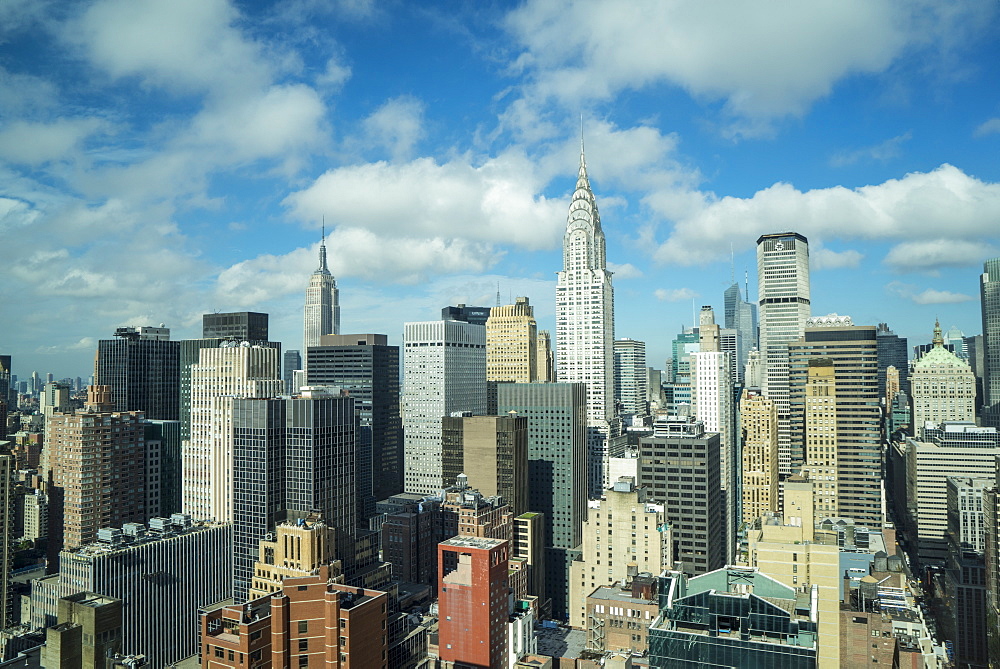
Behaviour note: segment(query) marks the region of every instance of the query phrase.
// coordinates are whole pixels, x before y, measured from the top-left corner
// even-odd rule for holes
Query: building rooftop
[[[455,547],[484,549],[489,550],[504,543],[507,540],[481,537],[458,536],[443,542],[440,545]]]
[[[624,590],[620,587],[616,586],[602,586],[595,589],[587,598],[605,601],[613,601],[622,602],[640,605],[656,605],[656,601],[649,600],[639,597],[633,597],[630,590]]]
[[[207,521],[188,524],[176,523],[170,519],[152,518],[149,528],[140,523],[129,523],[121,529],[111,528],[101,528],[98,536],[106,538],[66,552],[74,559],[84,559],[115,554],[160,541],[185,536],[213,528],[225,526],[227,524]]]

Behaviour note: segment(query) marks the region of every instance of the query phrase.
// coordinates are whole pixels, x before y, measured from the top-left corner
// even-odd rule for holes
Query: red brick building
[[[203,613],[201,617],[201,666],[207,669],[310,668],[339,669],[388,669],[387,593],[331,583],[329,567],[323,566],[315,576],[286,579],[280,591],[239,606],[230,606]]]
[[[509,580],[508,582],[509,541],[482,537],[457,537],[438,544],[439,621],[439,657],[446,667],[458,669],[492,669],[506,666]]]

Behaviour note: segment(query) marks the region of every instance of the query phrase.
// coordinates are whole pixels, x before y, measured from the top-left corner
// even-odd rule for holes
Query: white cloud
[[[475,242],[503,243],[530,249],[552,248],[561,237],[564,227],[565,204],[536,195],[539,185],[532,163],[522,154],[510,152],[474,166],[462,157],[441,164],[430,158],[421,158],[402,164],[380,162],[333,169],[322,175],[308,188],[290,195],[283,201],[295,218],[315,224],[324,214],[329,223],[344,228],[360,228],[389,239],[465,239]]]
[[[971,301],[976,298],[972,296],[948,291],[929,288],[921,291],[917,286],[895,281],[886,285],[886,290],[897,297],[910,300],[917,304],[924,305],[961,303]]]
[[[619,264],[609,261],[607,264],[607,268],[613,273],[616,280],[631,279],[643,276],[643,272],[630,263]]]
[[[424,136],[424,116],[425,106],[423,102],[411,96],[400,96],[387,101],[361,123],[364,133],[363,144],[367,147],[379,147],[385,149],[395,161],[411,158],[415,146]]]
[[[335,57],[328,59],[324,72],[316,78],[316,85],[333,92],[339,91],[344,84],[349,80],[352,74],[352,68],[348,65],[342,62],[340,58]]]
[[[678,289],[656,289],[654,292],[655,297],[661,301],[674,302],[689,300],[694,299],[700,294],[688,288],[680,288]]]
[[[912,133],[908,132],[901,135],[891,138],[873,146],[839,152],[830,158],[830,164],[835,167],[842,167],[852,165],[864,161],[885,162],[899,156],[901,152],[901,145],[911,139]]]
[[[67,119],[55,121],[51,123],[36,123],[25,121],[15,121],[5,126],[0,133],[0,157],[15,163],[36,166],[43,163],[64,158],[70,153],[76,151],[84,140],[101,126],[102,122],[97,119]]]
[[[239,14],[227,0],[175,0],[166,3],[155,0],[100,0],[89,7],[78,20],[67,24],[64,35],[70,42],[78,44],[93,63],[114,78],[138,76],[151,85],[164,86],[178,92],[210,92],[215,95],[263,86],[272,76],[272,66],[263,58],[260,46],[244,37],[235,26]]]
[[[814,270],[821,270],[857,267],[864,256],[860,252],[851,249],[839,252],[822,247],[817,248],[813,245],[810,249],[810,268]]]
[[[530,56],[519,58],[520,65],[535,68],[539,91],[566,101],[609,98],[623,88],[640,88],[660,82],[673,83],[706,100],[725,100],[727,108],[736,115],[756,118],[800,113],[814,100],[827,94],[836,81],[855,72],[882,72],[914,36],[908,35],[903,6],[884,1],[856,0],[824,5],[787,0],[767,3],[683,3],[649,0],[625,4],[589,0],[550,2],[535,0],[512,12],[506,24]]]
[[[995,134],[1000,134],[1000,117],[990,119],[984,122],[977,127],[974,133],[975,136],[980,137]]]
[[[965,267],[977,265],[985,258],[996,254],[993,247],[980,241],[968,241],[951,238],[941,238],[923,241],[901,243],[891,249],[883,262],[898,271],[931,271],[947,267]]]
[[[913,240],[938,239],[944,225],[953,240],[980,241],[997,237],[996,212],[1000,210],[1000,184],[981,181],[946,163],[932,172],[914,173],[876,185],[850,189],[839,186],[802,192],[789,184],[779,183],[756,193],[750,198],[718,197],[710,193],[696,193],[691,197],[703,200],[688,215],[677,218],[669,237],[654,253],[659,262],[692,265],[717,260],[728,254],[733,243],[737,249],[751,248],[759,234],[788,230],[798,231],[816,242],[835,239],[870,240]],[[647,198],[655,206],[655,198]]]

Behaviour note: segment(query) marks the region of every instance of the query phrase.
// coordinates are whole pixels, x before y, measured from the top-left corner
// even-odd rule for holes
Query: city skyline
[[[536,309],[537,327],[555,332],[554,289],[583,113],[590,178],[601,205],[616,293],[616,336],[646,341],[648,365],[662,368],[674,333],[693,324],[703,303],[721,313],[728,279],[754,273],[754,240],[761,234],[796,231],[810,238],[813,315],[850,314],[857,325],[884,322],[913,343],[929,343],[934,320],[979,335],[978,277],[984,260],[1000,255],[994,212],[1000,208],[1000,168],[993,159],[1000,141],[997,8],[989,3],[969,3],[947,15],[934,8],[847,2],[824,13],[775,4],[740,17],[706,8],[681,16],[668,6],[613,10],[595,3],[525,3],[515,8],[381,8],[370,2],[334,3],[328,12],[306,2],[230,4],[222,1],[158,5],[107,0],[55,7],[26,3],[5,8],[0,29],[0,110],[0,241],[12,263],[0,294],[0,352],[12,355],[15,375],[87,376],[96,346],[119,326],[168,324],[173,339],[197,338],[202,313],[250,310],[270,313],[272,339],[298,349],[302,325],[302,294],[317,257],[322,219],[326,216],[330,268],[343,292],[343,331],[383,332],[398,346],[405,321],[427,321],[448,303],[494,305],[498,281],[506,304],[525,294]],[[732,53],[765,41],[774,47],[742,61]]]

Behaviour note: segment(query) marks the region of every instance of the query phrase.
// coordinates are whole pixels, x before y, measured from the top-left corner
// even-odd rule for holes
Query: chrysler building
[[[328,334],[340,334],[340,320],[339,291],[335,280],[328,268],[325,241],[325,227],[319,250],[319,267],[312,273],[306,292],[304,314],[304,351],[311,347],[321,345],[320,336]]]
[[[564,241],[564,268],[558,274],[556,297],[557,377],[559,382],[584,382],[587,387],[588,478],[590,494],[598,496],[606,483],[607,443],[614,415],[613,364],[614,321],[612,275],[606,268],[605,236],[602,230],[596,200],[589,184],[582,141],[577,185],[570,204]]]

